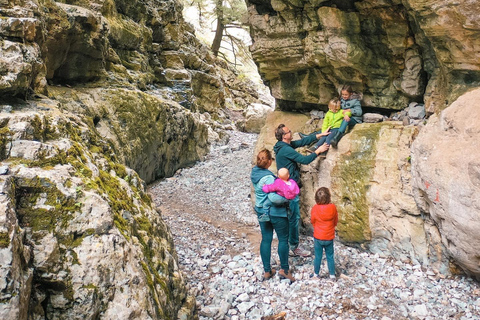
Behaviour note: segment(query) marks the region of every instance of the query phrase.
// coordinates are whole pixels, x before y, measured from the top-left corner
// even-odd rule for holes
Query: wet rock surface
[[[229,145],[215,146],[204,162],[178,172],[174,176],[151,185],[149,190],[172,232],[181,268],[186,275],[190,292],[196,296],[200,319],[255,319],[285,311],[289,319],[480,319],[480,285],[472,279],[463,276],[445,277],[423,267],[387,258],[335,243],[335,257],[338,278],[336,282],[329,282],[325,260],[323,262],[319,278],[309,278],[313,270],[313,238],[301,235],[301,245],[312,253],[309,258],[289,257],[297,281],[291,284],[286,280],[280,280],[277,276],[267,281],[262,281],[263,270],[259,254],[260,232],[249,196],[251,188],[249,177],[257,135],[231,132]],[[276,238],[271,252],[273,266],[279,270]]]

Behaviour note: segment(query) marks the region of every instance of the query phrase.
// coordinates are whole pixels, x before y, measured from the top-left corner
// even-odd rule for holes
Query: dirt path
[[[325,261],[321,271],[322,278],[311,278],[313,258],[289,258],[297,281],[293,284],[275,277],[268,281],[261,281],[263,273],[259,252],[260,232],[256,218],[252,211],[250,174],[256,135],[234,133],[228,146],[216,147],[204,162],[198,163],[194,167],[181,170],[172,177],[149,186],[149,191],[171,230],[178,255],[180,267],[186,276],[190,292],[195,295],[201,320],[214,319],[255,319],[285,311],[288,319],[386,319],[480,319],[480,286],[469,278],[457,277],[443,278],[420,266],[405,263],[354,249],[335,242],[335,265],[341,275],[337,282],[331,283],[326,278]],[[313,239],[302,235],[300,239],[303,247],[313,252]],[[275,239],[272,251],[272,264],[278,268]]]

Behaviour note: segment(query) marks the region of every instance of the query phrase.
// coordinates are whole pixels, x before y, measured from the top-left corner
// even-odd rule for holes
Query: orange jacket
[[[338,215],[336,207],[334,204],[330,203],[330,204],[321,205],[315,204],[311,210],[311,222],[313,226],[314,230],[314,238],[321,240],[333,240],[335,237],[335,228],[338,222]]]

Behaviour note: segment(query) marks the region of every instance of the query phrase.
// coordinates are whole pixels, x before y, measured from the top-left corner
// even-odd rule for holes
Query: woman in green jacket
[[[288,242],[289,232],[289,222],[287,216],[288,200],[275,193],[265,193],[262,189],[263,185],[273,183],[276,177],[272,172],[268,170],[273,161],[272,153],[268,150],[264,149],[258,153],[256,164],[251,173],[251,179],[255,192],[255,210],[258,216],[262,236],[262,240],[260,246],[260,254],[264,269],[264,279],[267,280],[274,276],[277,271],[270,266],[271,256],[271,246],[273,238],[273,231],[275,230],[279,242],[278,247],[278,254],[280,259],[281,269],[278,274],[282,278],[288,279],[292,282],[295,281],[289,268],[288,260],[289,248]],[[265,205],[266,201],[269,205]]]

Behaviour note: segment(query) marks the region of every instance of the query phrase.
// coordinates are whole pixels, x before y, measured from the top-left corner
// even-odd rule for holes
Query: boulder
[[[285,124],[294,134],[294,139],[300,139],[296,132],[309,132],[306,128],[305,123],[309,120],[309,116],[302,114],[276,110],[268,114],[265,123],[260,133],[253,157],[253,159],[256,159],[256,156],[260,150],[264,148],[268,149],[273,152],[273,148],[277,141],[275,137],[275,131],[279,124]],[[274,161],[270,169],[274,172],[276,172],[276,165]]]
[[[301,214],[303,223],[307,230],[311,230],[310,221],[310,210],[314,203],[314,193],[320,187],[329,187],[332,194],[332,202],[336,205],[339,212],[338,237],[344,243],[365,248],[384,257],[392,256],[400,260],[431,267],[438,272],[449,274],[448,261],[444,247],[434,233],[439,231],[435,226],[425,225],[421,210],[417,207],[414,197],[410,160],[410,147],[417,130],[414,126],[405,128],[400,122],[361,123],[342,138],[337,149],[332,148],[328,151],[326,160],[316,160],[308,166],[301,166],[302,171]]]
[[[410,104],[408,110],[408,116],[410,119],[421,120],[419,119],[424,119],[426,115],[425,108],[423,104],[413,104],[415,105]]]
[[[380,115],[382,114],[372,113],[365,113],[363,116],[363,122],[368,123],[372,123],[381,122],[384,120],[384,116]]]
[[[480,113],[478,106],[478,102],[480,98],[480,89],[474,89],[459,98],[438,115],[432,115],[412,145],[412,170],[415,199],[423,215],[435,226],[440,230],[442,244],[447,248],[448,256],[455,260],[463,270],[480,280],[480,235],[478,231],[480,227],[480,168],[478,149],[478,137],[480,133],[480,126],[476,120]]]
[[[245,121],[244,130],[247,132],[260,133],[262,128],[265,124],[266,118],[268,114],[274,110],[269,106],[261,104],[251,104],[245,111]]]

